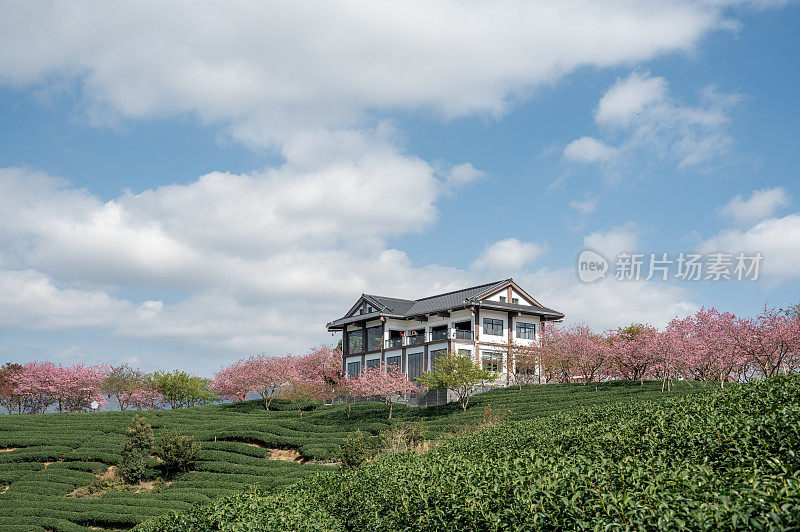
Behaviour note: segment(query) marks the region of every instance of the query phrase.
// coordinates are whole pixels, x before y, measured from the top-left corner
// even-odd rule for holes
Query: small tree
[[[143,416],[135,415],[127,431],[127,436],[121,447],[121,457],[118,463],[119,472],[127,483],[137,483],[147,476],[147,462],[152,452],[154,445],[154,438],[152,428]]]
[[[349,435],[340,448],[340,458],[343,469],[353,469],[357,468],[365,462],[369,456],[369,451],[366,437],[362,431],[358,430],[353,434]]]
[[[159,392],[172,409],[187,407],[200,406],[218,401],[219,397],[210,390],[210,381],[183,371],[175,371],[169,372],[156,372],[149,378],[155,390]]]
[[[362,373],[356,381],[355,390],[365,397],[379,397],[385,401],[389,407],[388,419],[392,419],[393,399],[396,396],[406,396],[419,390],[413,382],[409,381],[403,373],[397,368],[393,366],[383,368],[379,367],[371,368]]]
[[[104,378],[102,387],[105,392],[113,397],[118,401],[121,411],[124,411],[130,405],[129,398],[143,387],[145,379],[145,374],[140,370],[131,367],[127,364],[123,364],[118,366],[112,366]]]
[[[420,385],[431,389],[443,389],[452,390],[456,395],[462,410],[466,411],[471,391],[473,387],[484,381],[490,380],[496,377],[495,373],[480,368],[474,364],[469,355],[452,352],[448,352],[438,358],[435,367],[431,372],[425,373],[417,380]]]
[[[186,471],[192,465],[196,458],[199,448],[193,437],[180,434],[176,431],[170,431],[163,434],[157,449],[157,455],[163,462],[164,467],[168,473],[175,471]]]
[[[22,408],[23,396],[17,392],[15,378],[23,372],[24,368],[22,365],[14,363],[7,363],[0,368],[0,405],[4,406],[8,411],[9,415],[13,413],[13,409],[16,408],[18,413],[22,414]]]

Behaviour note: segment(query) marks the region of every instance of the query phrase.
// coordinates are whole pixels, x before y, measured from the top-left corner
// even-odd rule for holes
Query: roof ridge
[[[459,289],[422,298],[413,301],[417,302],[452,294],[484,287],[492,286],[503,283],[508,281],[508,279],[503,280],[472,286]]]
[[[384,296],[372,294],[364,294],[364,295],[375,298],[389,299],[398,301],[415,302],[416,300],[400,298],[398,298],[390,296]]]

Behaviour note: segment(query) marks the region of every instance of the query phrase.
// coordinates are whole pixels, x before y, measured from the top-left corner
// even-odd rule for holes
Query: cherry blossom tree
[[[734,329],[735,344],[760,375],[767,378],[786,372],[792,364],[792,358],[800,349],[800,322],[789,314],[783,313],[776,309],[772,309],[765,306],[762,312],[754,318],[741,318],[736,321]]]
[[[408,380],[406,376],[400,370],[394,366],[380,366],[367,369],[356,380],[356,388],[361,395],[367,397],[379,397],[389,405],[389,410],[388,419],[391,419],[393,410],[394,398],[396,396],[406,397],[412,393],[419,391],[419,387],[414,383]]]
[[[570,366],[576,369],[584,385],[595,380],[606,361],[607,351],[604,338],[593,332],[586,324],[577,324],[566,329],[561,336],[561,341],[563,345],[562,352],[570,361]]]
[[[15,378],[25,369],[22,365],[15,363],[7,363],[0,368],[0,404],[7,409],[9,414],[13,414],[15,407],[18,414],[22,413],[23,396],[17,390],[15,383]]]
[[[167,403],[166,399],[157,391],[145,385],[138,389],[128,392],[123,393],[122,397],[129,407],[140,410],[159,410],[165,407]]]
[[[114,397],[119,404],[121,412],[125,410],[130,406],[128,399],[146,386],[146,378],[145,373],[138,369],[132,367],[127,364],[123,364],[110,367],[103,381],[103,390],[110,396]]]
[[[656,334],[656,329],[649,325],[635,323],[618,329],[609,333],[607,342],[608,356],[611,366],[620,378],[627,380],[638,381],[643,384],[654,361],[652,348],[653,340],[652,336]]]

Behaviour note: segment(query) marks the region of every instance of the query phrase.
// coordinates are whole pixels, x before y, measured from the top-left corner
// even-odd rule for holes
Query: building
[[[564,314],[544,306],[510,279],[414,300],[363,294],[344,316],[327,324],[328,331],[342,332],[342,369],[352,376],[358,375],[363,369],[385,364],[393,364],[400,368],[411,380],[431,368],[440,354],[450,351],[469,354],[477,364],[498,373],[501,379],[514,369],[506,354],[508,344],[529,345],[535,342],[546,322],[564,319]]]

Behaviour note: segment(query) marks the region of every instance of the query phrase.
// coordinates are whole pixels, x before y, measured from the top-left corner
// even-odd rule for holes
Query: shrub
[[[129,483],[137,483],[147,476],[147,466],[154,443],[152,428],[143,417],[135,415],[127,431],[127,437],[121,447],[121,457],[118,463],[118,469],[123,479]]]
[[[354,469],[359,467],[366,461],[369,456],[369,452],[368,448],[367,439],[363,432],[359,431],[347,438],[341,446],[340,453],[341,464],[344,469]]]
[[[168,472],[175,471],[186,471],[194,462],[200,449],[200,447],[191,436],[183,435],[175,431],[169,431],[163,434],[157,450],[157,455],[163,462],[164,467]]]

